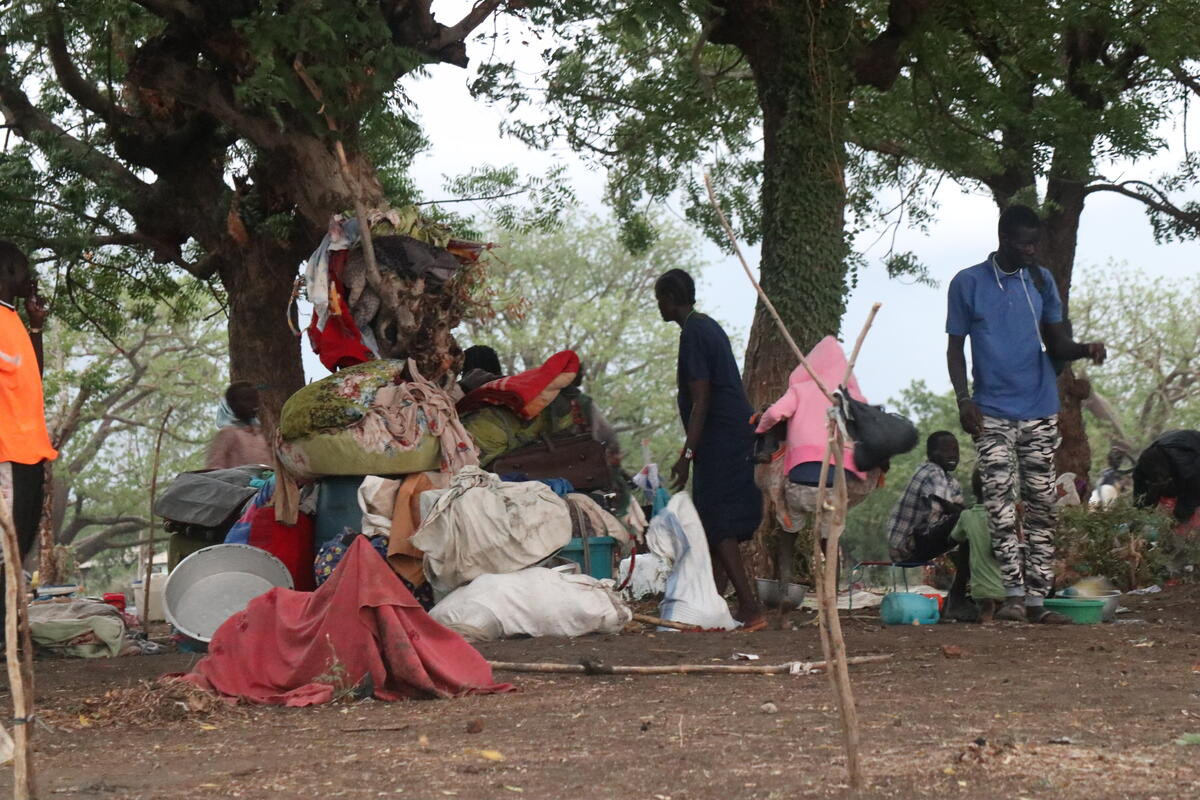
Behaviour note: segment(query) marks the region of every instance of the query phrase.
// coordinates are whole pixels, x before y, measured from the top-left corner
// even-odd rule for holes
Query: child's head
[[[971,482],[973,493],[977,504],[981,504],[984,502],[983,489],[983,482],[980,468],[978,466],[973,470]]]

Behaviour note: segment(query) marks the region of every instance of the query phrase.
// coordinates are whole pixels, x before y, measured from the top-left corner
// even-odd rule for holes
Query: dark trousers
[[[21,559],[16,568],[22,569],[24,561],[36,542],[44,497],[44,468],[43,463],[28,465],[13,462],[11,466],[12,472],[13,496],[12,516],[16,530]],[[3,631],[3,621],[6,608],[5,600],[6,580],[4,571],[0,569],[0,631]]]
[[[944,554],[959,544],[951,539],[950,535],[955,527],[959,514],[954,512],[943,516],[927,531],[917,533],[914,538],[914,551],[908,560],[915,562],[926,562]]]

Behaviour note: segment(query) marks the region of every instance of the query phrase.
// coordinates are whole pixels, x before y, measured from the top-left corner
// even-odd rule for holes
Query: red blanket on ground
[[[556,397],[561,390],[571,384],[580,369],[580,359],[574,351],[564,350],[553,355],[540,367],[517,374],[492,381],[469,393],[457,405],[457,411],[461,415],[488,405],[507,407],[525,419],[533,419]]]
[[[250,602],[248,607],[225,622],[214,635],[207,656],[182,678],[210,691],[256,703],[305,707],[330,701],[338,691],[369,684],[376,699],[431,698],[509,691],[511,685],[494,683],[488,662],[463,638],[431,619],[365,538],[357,537],[331,577],[313,593],[276,588]]]

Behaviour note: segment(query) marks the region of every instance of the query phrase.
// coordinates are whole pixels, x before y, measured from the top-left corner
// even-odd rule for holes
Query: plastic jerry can
[[[924,595],[913,593],[892,592],[885,596],[880,607],[881,621],[886,625],[932,625],[937,623],[940,617],[937,600]]]

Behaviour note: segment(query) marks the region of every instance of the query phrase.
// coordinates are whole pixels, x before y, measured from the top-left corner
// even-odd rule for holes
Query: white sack
[[[483,575],[448,595],[431,610],[430,617],[473,641],[486,641],[517,636],[560,636],[573,637],[595,632],[618,633],[632,618],[632,612],[611,588],[612,581],[601,581],[586,575],[561,573],[545,568],[535,567],[504,575],[492,574]]]
[[[499,478],[476,467],[464,467],[452,480],[449,488],[443,492],[422,494],[422,524],[411,540],[412,545],[425,553],[424,566],[426,576],[437,593],[446,593],[482,575],[511,573],[532,565],[553,554],[570,542],[572,529],[570,513],[565,502],[542,482],[502,482]],[[436,500],[426,514],[425,498],[436,493]]]
[[[624,592],[629,597],[636,599],[665,593],[667,580],[671,571],[671,565],[666,561],[652,552],[640,552],[633,558],[627,557],[621,560],[618,567],[616,583],[621,585],[629,573],[631,561],[633,565],[633,574]]]
[[[646,539],[649,549],[671,565],[671,572],[667,579],[660,614],[662,618],[712,629],[733,629],[740,625],[730,614],[727,603],[717,592],[705,532],[689,495],[684,492],[673,495],[665,509],[651,520]]]

